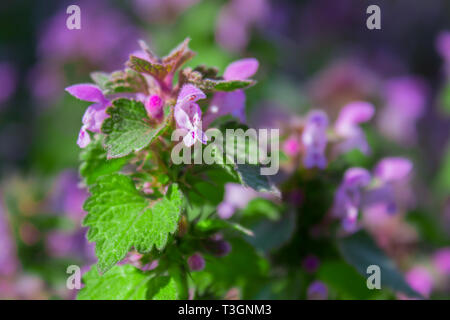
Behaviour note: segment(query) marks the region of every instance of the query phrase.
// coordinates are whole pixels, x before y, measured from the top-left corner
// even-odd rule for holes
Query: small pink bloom
[[[191,270],[194,271],[199,271],[205,268],[205,261],[203,257],[200,253],[196,253],[194,254],[188,258],[188,264]]]
[[[162,120],[163,116],[163,101],[160,96],[156,95],[151,95],[145,102],[145,107],[148,114],[153,118],[159,121]]]
[[[300,151],[300,144],[299,139],[295,136],[291,136],[284,142],[283,147],[283,151],[289,156],[293,157],[297,155]]]
[[[401,180],[407,177],[411,171],[413,167],[413,165],[411,161],[405,158],[397,157],[388,157],[382,159],[377,165],[374,171],[374,175],[379,179],[384,182],[391,182]]]
[[[406,275],[406,280],[410,287],[422,295],[426,298],[429,297],[433,288],[433,279],[431,275],[428,270],[423,267],[417,266],[408,271]]]
[[[446,275],[450,275],[450,247],[446,247],[448,248],[443,248],[439,250],[434,254],[433,259],[433,263],[436,269],[442,274]]]

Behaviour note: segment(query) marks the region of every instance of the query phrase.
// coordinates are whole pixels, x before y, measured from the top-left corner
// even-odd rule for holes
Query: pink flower
[[[181,88],[175,108],[174,115],[178,128],[186,130],[187,132],[183,139],[184,144],[188,147],[192,146],[197,140],[206,145],[207,138],[205,134],[201,129],[201,119],[202,113],[200,108],[195,101],[206,98],[206,96],[200,89],[188,83]]]
[[[396,157],[386,157],[379,161],[377,165],[374,170],[374,175],[383,182],[387,183],[401,180],[407,177],[411,171],[413,167],[412,162],[406,158]]]
[[[353,149],[358,149],[365,154],[369,153],[370,149],[363,131],[359,126],[360,124],[368,121],[373,117],[375,110],[374,106],[370,103],[359,101],[358,101],[347,104],[340,112],[338,118],[335,123],[334,127],[337,134],[344,139],[344,140],[335,147],[335,153],[339,154],[344,153]]]
[[[325,112],[318,110],[313,110],[308,114],[307,121],[302,136],[302,141],[305,148],[305,155],[303,159],[303,163],[306,168],[311,168],[316,167],[323,169],[326,167],[327,163],[325,156],[325,151],[327,143],[327,137],[326,132],[328,124],[328,118]]]
[[[434,254],[433,259],[433,263],[436,269],[442,274],[446,275],[450,275],[450,247],[446,247],[448,248],[443,248],[439,250]]]
[[[297,155],[300,151],[301,148],[299,140],[296,136],[290,136],[283,144],[283,151],[289,156],[293,157]]]
[[[159,95],[151,95],[145,101],[145,107],[149,115],[153,118],[159,121],[161,121],[163,117],[164,114],[163,109],[163,101]]]
[[[229,92],[219,92],[215,93],[207,113],[204,121],[206,125],[209,125],[212,121],[218,117],[226,114],[230,114],[238,118],[241,122],[245,122],[246,119],[245,114],[245,101],[246,99],[244,90],[240,89]],[[260,63],[254,58],[246,58],[244,59],[238,60],[228,65],[224,72],[223,76],[224,80],[246,80],[252,76],[257,72]]]
[[[97,86],[90,84],[80,84],[67,87],[65,90],[78,99],[95,103],[88,107],[82,119],[83,126],[80,131],[77,143],[82,149],[90,143],[90,137],[88,131],[99,133],[101,130],[101,126],[104,120],[109,116],[106,112],[107,107],[110,105],[110,101],[104,96],[101,90]]]
[[[428,270],[423,267],[417,266],[407,272],[406,276],[406,281],[411,287],[413,289],[419,293],[426,298],[429,297],[433,288],[433,279],[431,275]]]

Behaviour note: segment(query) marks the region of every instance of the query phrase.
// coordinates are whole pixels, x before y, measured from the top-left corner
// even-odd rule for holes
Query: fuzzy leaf
[[[84,178],[87,185],[91,185],[96,181],[98,177],[112,173],[118,172],[127,162],[129,160],[128,157],[119,158],[115,159],[107,159],[107,154],[105,149],[103,148],[101,139],[98,139],[88,145],[80,154],[81,165],[80,166],[80,175]]]
[[[85,285],[78,294],[77,299],[82,300],[147,300],[151,299],[156,300],[174,300],[178,298],[177,288],[173,279],[167,276],[159,277],[152,277],[133,266],[128,265],[122,266],[115,266],[106,275],[99,275],[97,268],[93,268],[83,276],[83,281]]]
[[[126,156],[131,153],[140,150],[144,148],[158,137],[165,129],[167,125],[169,117],[166,117],[164,121],[156,126],[152,124],[142,103],[138,101],[121,98],[113,101],[113,106],[107,109],[107,113],[112,116],[104,120],[101,131],[107,135],[104,143],[107,151],[108,158],[117,158]]]
[[[148,87],[146,79],[140,74],[133,70],[129,69],[125,69],[111,73],[108,80],[104,84],[105,90],[105,94],[111,94],[127,92],[131,93],[144,92],[148,92]]]
[[[105,272],[118,262],[123,259],[132,246],[140,253],[148,253],[154,246],[159,250],[163,249],[167,243],[169,235],[176,231],[181,209],[182,197],[177,185],[171,185],[163,198],[153,201],[142,196],[135,186],[131,178],[120,174],[113,174],[106,176],[100,177],[95,185],[90,188],[91,195],[85,203],[84,208],[88,213],[83,222],[84,226],[90,227],[87,237],[89,241],[96,243],[96,254],[98,258],[98,267],[100,272]]]

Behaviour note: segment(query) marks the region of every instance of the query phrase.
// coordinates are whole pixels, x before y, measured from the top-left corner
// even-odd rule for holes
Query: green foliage
[[[85,203],[84,208],[88,213],[83,223],[90,228],[88,234],[89,241],[96,242],[96,251],[99,271],[103,273],[109,270],[112,266],[125,257],[128,251],[133,247],[138,251],[143,253],[151,251],[154,246],[161,251],[166,245],[170,234],[176,231],[181,209],[182,197],[176,184],[172,184],[163,198],[152,201],[146,198],[137,191],[132,180],[128,177],[120,174],[111,174],[98,179],[97,183],[90,188],[91,195]]]
[[[168,124],[168,119],[157,125],[151,123],[143,104],[137,101],[121,98],[113,101],[113,106],[107,109],[107,113],[111,116],[105,120],[102,126],[102,132],[107,135],[104,142],[108,158],[118,158],[126,156],[131,153],[143,149],[156,139],[166,128]]]
[[[356,268],[359,273],[365,276],[367,275],[367,268],[371,265],[376,265],[380,267],[381,271],[381,281],[382,287],[384,286],[388,287],[397,292],[401,292],[411,297],[421,297],[418,293],[413,290],[405,281],[403,277],[397,269],[393,261],[388,258],[376,245],[367,233],[361,231],[348,237],[341,239],[339,245],[343,256],[347,262]]]
[[[99,274],[97,268],[94,267],[82,277],[85,285],[78,294],[77,299],[82,300],[174,300],[178,298],[177,288],[174,279],[168,276],[157,276],[143,272],[132,265],[114,266],[107,274],[103,275]]]
[[[99,138],[89,144],[86,148],[81,151],[80,156],[80,175],[84,178],[87,185],[91,185],[101,176],[117,172],[129,161],[129,157],[126,157],[114,159],[108,159],[106,150],[102,147],[102,140],[103,139]]]

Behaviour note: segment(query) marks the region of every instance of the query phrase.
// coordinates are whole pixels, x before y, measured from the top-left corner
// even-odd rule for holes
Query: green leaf
[[[357,269],[358,272],[364,276],[367,276],[367,267],[371,265],[376,265],[380,267],[381,271],[381,281],[382,287],[384,286],[388,287],[397,292],[401,292],[410,297],[421,297],[418,293],[413,290],[406,282],[403,275],[398,271],[393,261],[386,256],[381,249],[379,249],[367,233],[360,231],[348,237],[344,238],[339,241],[339,247],[346,261]]]
[[[278,189],[271,181],[269,177],[260,173],[261,166],[257,165],[245,164],[236,164],[235,169],[239,177],[240,183],[255,190],[259,192],[268,192],[273,194],[278,197],[281,197],[280,191]]]
[[[228,92],[233,91],[239,89],[244,89],[252,86],[257,82],[253,80],[226,80],[204,79],[199,79],[197,72],[192,72],[192,75],[188,75],[187,82],[191,83],[203,90],[208,91],[224,91]]]
[[[366,283],[366,278],[358,273],[353,267],[342,261],[326,261],[321,264],[317,274],[318,279],[322,281],[333,290],[337,293],[339,298],[344,299],[373,299],[379,290],[368,290]]]
[[[215,233],[221,230],[226,229],[235,230],[240,232],[248,236],[253,236],[253,232],[250,230],[236,223],[231,222],[221,219],[206,219],[199,222],[195,225],[195,229],[203,233]]]
[[[108,174],[117,172],[126,164],[130,157],[126,157],[114,159],[107,159],[107,151],[103,148],[101,139],[97,139],[89,144],[80,154],[81,165],[80,166],[80,175],[84,178],[87,185],[91,185],[96,181],[98,177]]]
[[[178,298],[177,288],[173,279],[167,276],[157,277],[153,277],[130,265],[114,266],[106,275],[99,275],[97,268],[93,268],[83,276],[83,282],[85,285],[78,294],[77,299],[82,300],[145,300],[149,299],[158,300],[174,300]]]
[[[96,254],[98,258],[98,267],[100,272],[105,272],[118,262],[123,259],[132,246],[140,253],[146,253],[151,251],[154,246],[160,251],[166,246],[169,235],[174,233],[177,229],[181,209],[182,197],[176,184],[172,184],[163,198],[153,201],[142,196],[135,186],[131,178],[120,174],[112,174],[107,176],[100,177],[95,185],[90,188],[91,195],[85,203],[84,208],[88,213],[83,222],[84,226],[90,227],[87,237],[89,241],[96,243]]]
[[[123,157],[133,152],[143,149],[158,137],[166,129],[170,116],[166,116],[165,120],[161,124],[155,125],[152,124],[142,103],[138,101],[121,98],[113,101],[113,106],[107,109],[107,113],[112,116],[104,120],[101,131],[107,135],[104,143],[107,151],[107,158],[116,158]]]

